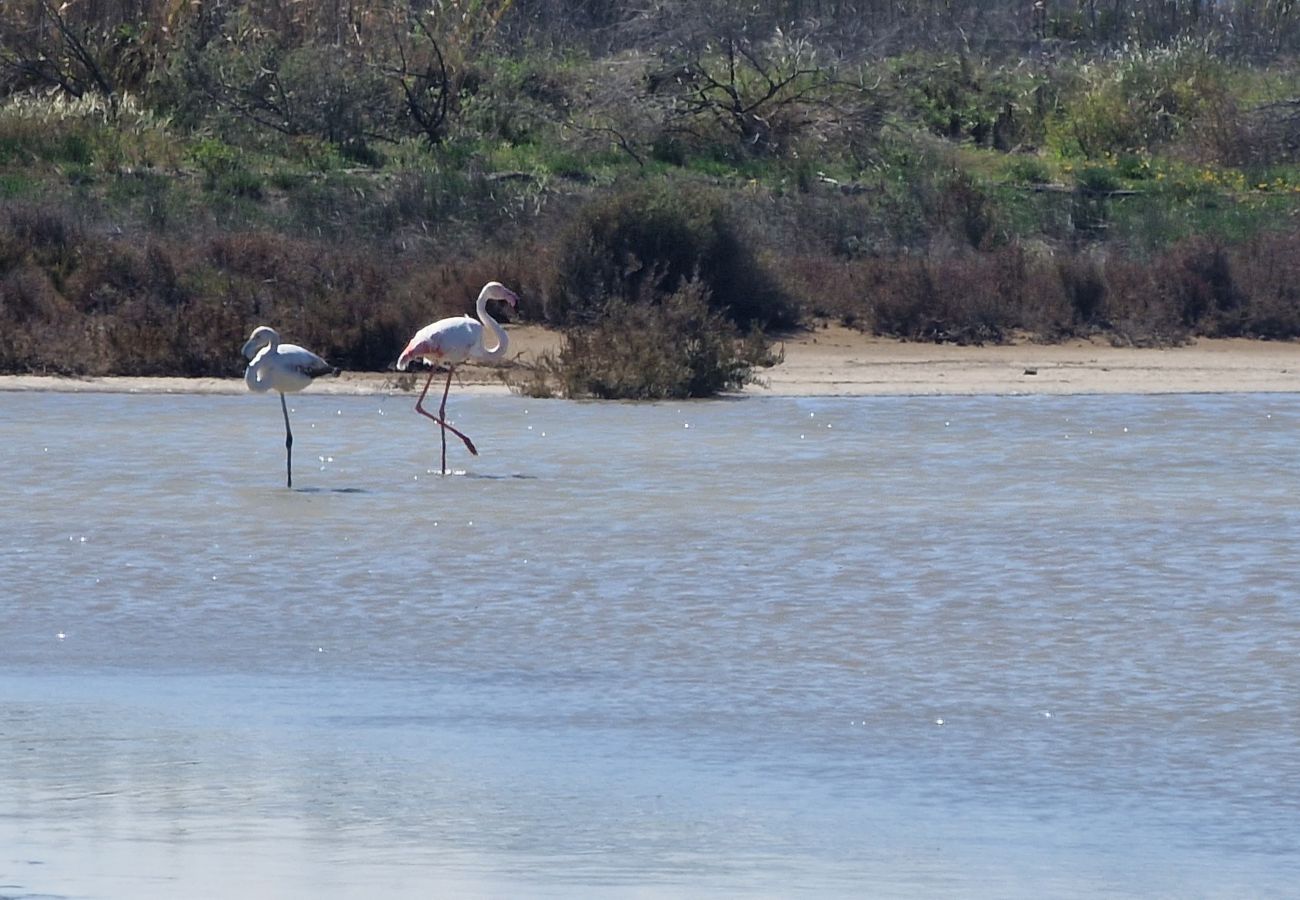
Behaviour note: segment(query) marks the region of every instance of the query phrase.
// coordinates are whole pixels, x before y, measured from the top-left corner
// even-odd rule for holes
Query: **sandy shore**
[[[1052,345],[1025,343],[1000,346],[970,347],[900,342],[870,337],[849,329],[833,326],[810,330],[782,343],[784,362],[761,372],[762,384],[750,386],[744,393],[755,396],[1049,394],[1281,392],[1300,391],[1300,344],[1239,340],[1200,340],[1188,346],[1168,349],[1115,348],[1100,342],[1077,341]],[[246,391],[241,379],[193,378],[74,378],[28,375],[0,377],[0,390],[223,393]],[[522,380],[524,367],[542,352],[560,346],[557,333],[536,327],[511,328],[513,365],[501,368],[463,367],[458,390],[482,393],[507,393],[509,379]],[[336,394],[367,394],[411,391],[423,386],[415,376],[392,373],[350,373],[315,383],[311,391]]]

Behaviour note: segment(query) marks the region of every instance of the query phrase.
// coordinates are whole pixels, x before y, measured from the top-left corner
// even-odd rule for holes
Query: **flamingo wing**
[[[287,367],[310,379],[330,375],[337,374],[339,370],[315,353],[300,346],[292,344],[280,344],[279,349],[279,357]]]
[[[405,370],[414,359],[423,359],[436,363],[460,364],[470,358],[482,341],[482,324],[467,316],[460,316],[439,320],[420,329],[410,340],[400,356],[397,365],[398,370]]]
[[[291,344],[281,344],[274,349],[266,347],[259,351],[250,365],[246,379],[252,389],[259,391],[273,389],[282,392],[297,392],[310,385],[315,378],[325,375],[337,374],[338,370],[316,354],[299,346]]]

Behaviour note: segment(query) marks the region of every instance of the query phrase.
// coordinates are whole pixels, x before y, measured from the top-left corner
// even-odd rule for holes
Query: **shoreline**
[[[901,396],[1075,394],[1271,393],[1300,391],[1300,343],[1231,339],[1200,339],[1187,346],[1163,349],[1119,348],[1095,341],[1078,340],[1057,344],[1018,343],[978,347],[904,342],[873,337],[838,325],[817,327],[774,344],[785,353],[782,364],[758,372],[760,383],[748,386],[739,396]],[[0,376],[0,391],[230,394],[247,392],[241,378],[10,376]],[[515,366],[492,367],[466,366],[458,370],[459,393],[510,394],[508,379],[542,353],[560,347],[559,333],[531,325],[510,329]],[[311,393],[358,395],[411,393],[423,387],[420,373],[344,373],[336,379],[321,379],[308,388]]]

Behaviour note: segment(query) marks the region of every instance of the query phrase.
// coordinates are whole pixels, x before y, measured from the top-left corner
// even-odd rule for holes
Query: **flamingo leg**
[[[435,371],[431,369],[423,390],[415,406],[415,410],[438,424],[441,428],[450,431],[462,440],[469,451],[472,455],[478,455],[477,450],[470,438],[445,421],[445,404],[449,390],[452,371],[449,371],[438,417],[422,407]],[[445,430],[443,436],[443,472],[446,472],[445,451]]]
[[[439,417],[444,424],[440,427],[441,445],[441,465],[440,474],[447,474],[446,447],[446,424],[445,407],[452,375],[454,371],[454,367],[449,367],[447,380],[444,388],[444,392],[439,409]]]
[[[284,392],[280,392],[282,407],[286,429],[286,459],[287,487],[292,488],[292,474],[291,459],[293,440]]]

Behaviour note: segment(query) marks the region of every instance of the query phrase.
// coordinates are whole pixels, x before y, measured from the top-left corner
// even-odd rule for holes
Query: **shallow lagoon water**
[[[0,393],[0,593],[0,897],[122,897],[1290,896],[1300,876],[1300,503],[1300,398],[1290,395],[918,398],[768,398],[633,406],[454,395],[448,408],[483,456],[448,445],[456,476],[438,477],[438,434],[405,397],[333,397],[309,392],[293,398],[296,491],[284,489],[283,425],[273,397]]]

